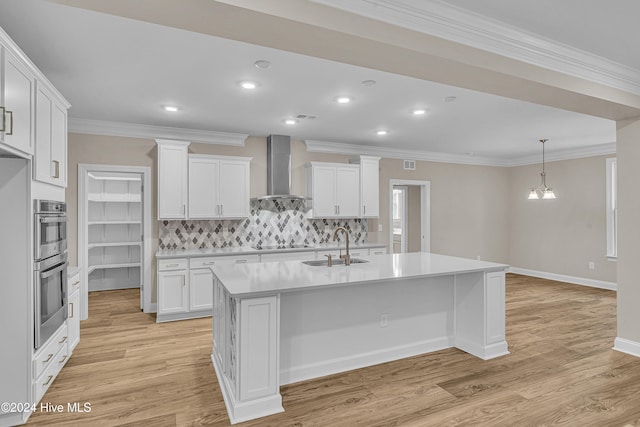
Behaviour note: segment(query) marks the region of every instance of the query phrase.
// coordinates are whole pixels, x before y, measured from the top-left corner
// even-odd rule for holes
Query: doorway
[[[139,288],[140,292],[140,309],[146,312],[154,311],[151,302],[151,256],[150,237],[151,231],[150,168],[109,165],[79,164],[78,176],[78,261],[83,277],[81,284],[81,319],[88,318],[88,293],[94,291]]]
[[[427,253],[430,249],[430,220],[429,216],[430,196],[430,181],[401,180],[391,179],[390,183],[389,238],[391,253],[398,253],[415,252],[422,251]]]

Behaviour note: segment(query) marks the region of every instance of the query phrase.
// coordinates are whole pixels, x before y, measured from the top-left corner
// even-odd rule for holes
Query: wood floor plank
[[[506,334],[511,354],[486,362],[454,348],[280,387],[286,412],[240,424],[244,427],[371,426],[540,426],[544,425],[579,426],[640,426],[640,359],[611,350],[616,333],[616,292],[517,275],[507,274]],[[69,402],[91,402],[91,413],[34,413],[27,424],[35,426],[230,426],[226,410],[211,362],[211,318],[156,324],[154,316],[139,312],[139,294],[134,290],[94,292],[90,294],[89,319],[81,323],[81,341],[70,360],[43,398],[43,402],[65,405]]]

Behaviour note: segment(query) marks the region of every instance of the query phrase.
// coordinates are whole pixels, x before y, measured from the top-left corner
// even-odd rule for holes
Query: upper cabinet
[[[15,149],[22,153],[29,155],[33,154],[34,140],[33,136],[34,130],[33,122],[34,114],[34,103],[35,77],[23,63],[4,45],[0,44],[0,55],[2,59],[0,67],[0,142],[11,149]]]
[[[311,199],[307,206],[311,208],[310,215],[315,218],[354,218],[360,216],[360,169],[359,165],[316,162],[311,162],[306,165],[307,187],[307,197]]]
[[[356,163],[360,165],[360,212],[359,216],[363,218],[375,218],[379,217],[379,165],[380,157],[368,156],[363,155],[351,160],[351,163]]]
[[[0,150],[26,158],[33,157],[33,179],[42,182],[62,187],[67,186],[67,111],[70,105],[6,34],[0,28]]]
[[[188,150],[189,142],[165,140],[156,140],[158,147],[158,219],[186,219],[187,215],[188,165]]]
[[[250,213],[250,162],[251,158],[203,155],[191,154],[189,158],[189,187],[188,215],[189,219],[206,219],[239,218],[248,217]]]
[[[250,164],[251,158],[189,154],[188,149],[189,143],[180,141],[157,140],[158,148],[158,219],[224,219],[249,217],[250,211]]]
[[[35,144],[36,151],[34,161],[34,179],[58,186],[66,187],[67,183],[67,109],[50,90],[43,85],[37,85],[36,96]]]

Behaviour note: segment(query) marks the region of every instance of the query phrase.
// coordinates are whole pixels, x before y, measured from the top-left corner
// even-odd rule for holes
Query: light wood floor
[[[640,359],[611,350],[617,326],[615,292],[509,274],[507,278],[507,338],[511,355],[485,362],[456,349],[452,349],[282,387],[284,413],[239,425],[246,426],[499,426],[565,425],[570,426],[640,426]],[[65,405],[69,402],[91,402],[91,413],[35,413],[30,419],[29,425],[136,426],[154,426],[229,425],[223,401],[210,360],[211,319],[204,319],[156,324],[154,316],[139,312],[137,291],[100,291],[90,295],[90,318],[81,325],[81,343],[42,401]]]

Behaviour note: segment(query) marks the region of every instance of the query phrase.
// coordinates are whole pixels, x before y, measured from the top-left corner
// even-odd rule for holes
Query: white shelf
[[[117,247],[136,246],[140,246],[141,242],[139,241],[135,241],[137,242],[115,242],[93,243],[89,243],[88,245],[88,249],[106,247]]]
[[[89,221],[88,224],[89,226],[94,225],[140,225],[142,222],[139,220],[101,220],[97,221]]]
[[[142,263],[138,262],[136,263],[126,263],[110,264],[96,265],[92,265],[89,267],[88,274],[90,274],[96,270],[112,269],[123,268],[140,268]]]

